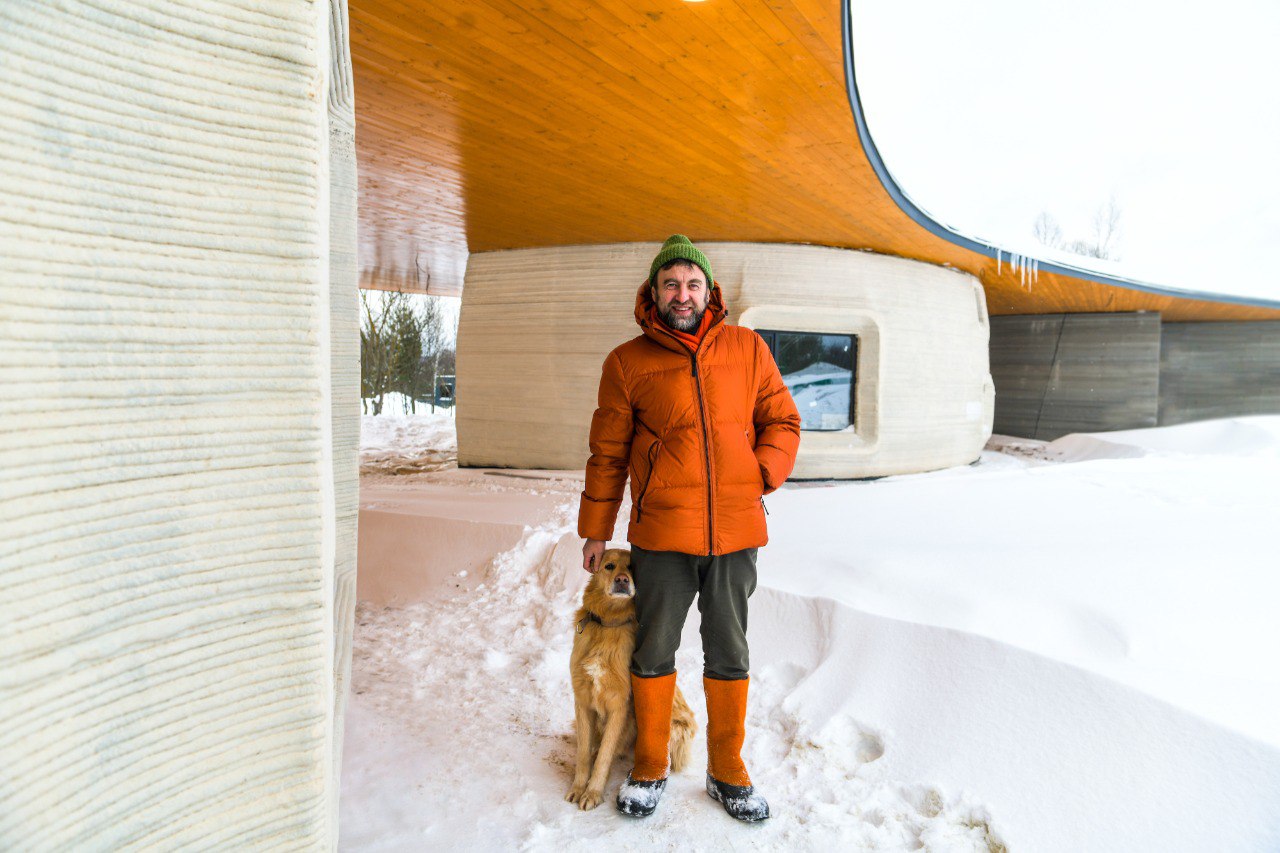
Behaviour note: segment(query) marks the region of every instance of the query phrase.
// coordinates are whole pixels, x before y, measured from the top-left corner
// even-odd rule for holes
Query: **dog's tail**
[[[678,686],[675,691],[672,709],[670,744],[671,767],[673,771],[679,772],[687,766],[691,756],[692,743],[697,731],[697,723],[693,712]]]

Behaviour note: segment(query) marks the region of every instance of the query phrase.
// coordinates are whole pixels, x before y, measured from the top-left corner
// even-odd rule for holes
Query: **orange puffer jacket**
[[[751,329],[727,325],[720,287],[713,285],[707,311],[715,313],[696,353],[681,343],[661,321],[649,318],[653,302],[647,281],[637,293],[635,317],[644,333],[616,348],[606,357],[590,432],[590,455],[579,511],[578,532],[584,539],[611,539],[628,474],[631,482],[632,511],[626,539],[641,548],[702,555],[723,554],[767,544],[764,496],[779,487],[792,472],[799,445],[800,416],[763,339]]]

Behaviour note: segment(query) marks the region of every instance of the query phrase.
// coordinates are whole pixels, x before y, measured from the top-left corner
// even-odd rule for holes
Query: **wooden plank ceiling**
[[[1280,319],[1280,311],[1163,297],[1043,272],[1029,289],[1008,266],[930,234],[899,209],[880,184],[861,147],[845,91],[839,0],[531,0],[349,0],[357,118],[361,286],[459,295],[468,252],[558,245],[661,240],[673,232],[687,233],[694,239],[809,243],[863,249],[957,267],[981,278],[992,314],[1155,310],[1168,319]]]

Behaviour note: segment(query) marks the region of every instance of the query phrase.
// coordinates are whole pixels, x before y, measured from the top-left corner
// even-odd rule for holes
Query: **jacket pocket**
[[[655,437],[654,442],[646,449],[645,457],[647,462],[645,476],[639,488],[636,500],[636,517],[637,523],[642,519],[644,499],[650,486],[657,459],[661,451],[661,440]]]
[[[755,454],[755,449],[751,439],[749,430],[744,429],[743,432],[745,444],[748,452],[748,461],[758,480],[762,493],[765,485],[764,482],[763,472],[761,471],[758,459]]]

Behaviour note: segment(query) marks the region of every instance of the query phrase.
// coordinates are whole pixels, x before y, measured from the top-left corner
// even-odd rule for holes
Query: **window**
[[[857,336],[769,330],[756,330],[767,344],[801,415],[801,429],[830,431],[846,429],[855,423],[854,414],[857,344]]]

